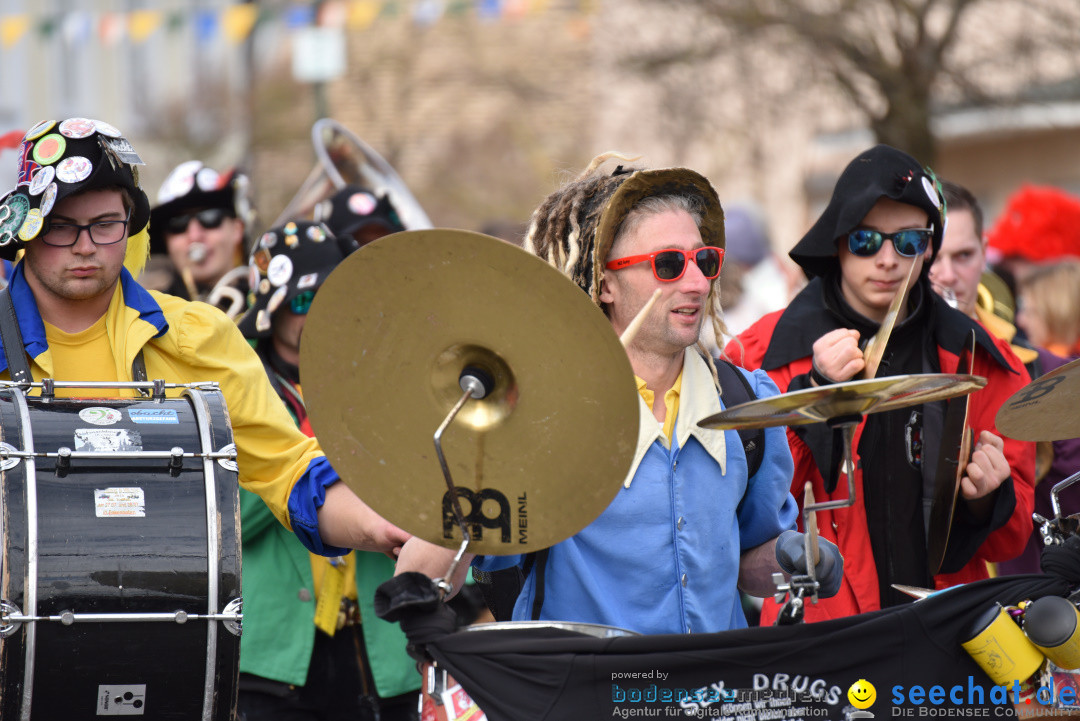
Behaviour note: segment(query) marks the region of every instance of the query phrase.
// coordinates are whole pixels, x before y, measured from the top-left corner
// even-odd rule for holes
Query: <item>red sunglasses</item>
[[[665,249],[648,254],[629,256],[609,261],[605,266],[608,270],[620,270],[642,262],[650,261],[655,278],[661,281],[670,282],[679,280],[685,273],[687,265],[690,260],[694,261],[706,279],[715,279],[720,274],[725,249],[707,246],[693,250]]]

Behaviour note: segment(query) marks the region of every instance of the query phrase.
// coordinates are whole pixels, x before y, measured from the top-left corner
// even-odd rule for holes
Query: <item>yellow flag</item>
[[[222,25],[224,34],[230,42],[235,43],[245,40],[251,32],[257,18],[257,5],[250,3],[229,6],[222,15]]]
[[[4,48],[9,48],[19,42],[19,41],[29,28],[29,18],[25,15],[14,15],[3,18],[0,22],[0,41]]]
[[[381,7],[379,3],[375,0],[353,0],[349,9],[348,20],[348,28],[355,30],[363,30],[368,28],[374,21],[380,13]]]
[[[135,44],[142,44],[161,25],[163,18],[163,12],[156,10],[135,10],[130,13],[128,17],[128,28],[129,36]]]

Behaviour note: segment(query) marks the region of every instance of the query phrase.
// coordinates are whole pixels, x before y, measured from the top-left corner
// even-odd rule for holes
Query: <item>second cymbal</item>
[[[985,386],[986,379],[978,376],[962,374],[912,374],[864,380],[851,381],[791,392],[738,405],[702,420],[699,426],[719,430],[799,425],[827,421],[842,417],[886,411],[971,393]]]

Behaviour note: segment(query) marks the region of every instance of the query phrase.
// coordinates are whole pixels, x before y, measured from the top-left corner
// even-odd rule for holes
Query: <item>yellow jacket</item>
[[[132,364],[141,349],[149,379],[172,383],[217,382],[228,410],[237,451],[240,485],[262,497],[277,519],[295,533],[309,550],[327,555],[340,555],[345,550],[322,546],[317,530],[316,511],[323,501],[325,487],[338,479],[315,440],[300,432],[269,383],[260,359],[228,317],[212,306],[145,289],[138,285],[125,268],[107,312],[106,331],[116,363],[116,377],[123,381],[132,380]],[[34,381],[52,376],[52,359],[38,307],[19,263],[12,275],[9,287]],[[8,379],[7,358],[0,354],[1,378]],[[178,390],[167,395],[180,395]]]

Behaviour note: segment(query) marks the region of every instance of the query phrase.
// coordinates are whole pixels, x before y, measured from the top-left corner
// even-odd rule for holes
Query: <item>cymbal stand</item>
[[[804,556],[808,561],[806,574],[792,575],[788,582],[781,573],[773,574],[773,581],[777,588],[774,600],[778,603],[784,602],[775,625],[790,625],[802,622],[806,595],[810,597],[812,603],[817,603],[820,584],[816,578],[815,567],[818,557],[817,526],[814,514],[818,511],[849,507],[855,504],[854,461],[854,433],[864,416],[860,413],[826,419],[829,428],[840,429],[843,437],[843,461],[839,470],[847,476],[848,498],[823,502],[804,503],[802,512],[804,533]]]
[[[1051,491],[1051,503],[1054,514],[1053,519],[1047,519],[1037,513],[1033,513],[1033,519],[1040,532],[1044,546],[1060,544],[1069,536],[1080,532],[1080,523],[1073,517],[1063,515],[1059,497],[1062,491],[1080,481],[1080,473],[1076,473],[1054,485]]]
[[[447,486],[453,512],[462,534],[462,541],[444,577],[434,580],[444,599],[453,592],[452,578],[466,551],[470,541],[470,534],[442,447],[442,435],[466,403],[471,399],[480,400],[490,393],[495,385],[490,375],[481,369],[469,365],[460,373],[459,384],[463,391],[462,395],[436,430],[433,439],[437,455]]]

